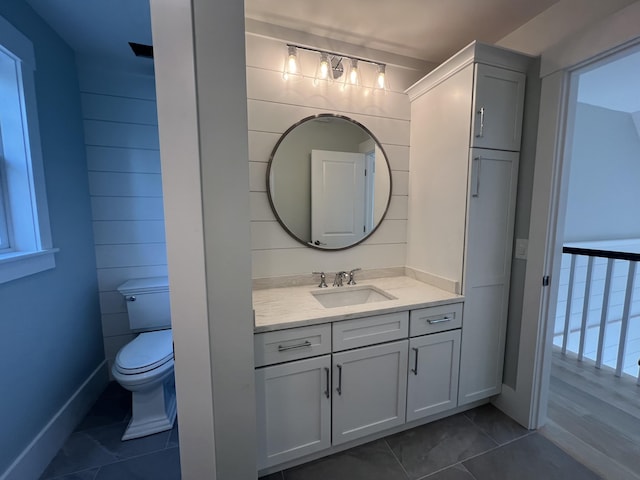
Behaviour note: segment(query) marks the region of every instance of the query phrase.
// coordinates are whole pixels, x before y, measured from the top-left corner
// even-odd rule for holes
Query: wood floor
[[[632,377],[616,378],[612,369],[595,369],[591,361],[578,362],[571,356],[566,357],[554,349],[548,408],[548,422],[539,432],[606,479],[625,480],[640,480],[640,387]]]

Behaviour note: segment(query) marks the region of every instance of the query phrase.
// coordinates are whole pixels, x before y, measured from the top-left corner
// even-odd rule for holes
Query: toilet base
[[[132,391],[132,417],[122,437],[122,441],[142,437],[172,429],[176,418],[176,398],[174,377],[172,373],[167,379],[154,388],[149,390],[137,391]]]

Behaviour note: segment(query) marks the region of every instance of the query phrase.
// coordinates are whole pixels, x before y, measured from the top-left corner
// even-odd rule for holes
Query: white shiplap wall
[[[129,328],[124,299],[115,289],[127,279],[167,274],[163,207],[154,78],[150,75],[137,75],[80,65],[79,72],[95,244],[98,282],[99,286],[105,353],[110,365],[119,349],[134,337]]]
[[[366,269],[405,266],[408,193],[410,108],[408,97],[402,92],[416,76],[416,72],[388,66],[387,71],[392,90],[385,95],[364,95],[364,88],[343,92],[334,85],[317,88],[312,85],[311,77],[289,83],[282,79],[281,70],[286,50],[285,43],[249,34],[246,38],[251,214],[252,254],[253,278],[262,278],[309,273],[313,270],[334,271],[359,267]],[[279,225],[270,209],[266,192],[266,168],[272,149],[282,133],[292,125],[307,116],[328,112],[349,116],[366,126],[379,140],[387,154],[392,169],[393,195],[388,214],[378,230],[368,239],[360,245],[344,251],[324,252],[306,247],[292,239]],[[315,55],[299,50],[304,74],[313,75]],[[364,64],[363,69],[374,67]]]

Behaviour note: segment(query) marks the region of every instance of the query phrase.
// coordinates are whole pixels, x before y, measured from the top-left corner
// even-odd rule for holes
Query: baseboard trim
[[[40,477],[50,462],[62,446],[70,434],[86,414],[105,387],[108,381],[107,363],[104,359],[37,435],[0,477],[0,480],[15,480],[36,479]]]

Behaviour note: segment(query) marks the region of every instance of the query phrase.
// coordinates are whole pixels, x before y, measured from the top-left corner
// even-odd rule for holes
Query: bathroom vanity
[[[255,352],[258,443],[258,468],[263,469],[281,464],[376,434],[452,409],[457,406],[459,360],[463,305],[462,297],[407,277],[402,276],[361,281],[358,285],[323,289],[311,286],[255,290],[253,295],[256,314]],[[354,305],[324,307],[316,296],[356,292],[371,286],[392,298]]]
[[[258,468],[263,473],[289,466],[480,405],[501,392],[520,146],[526,74],[531,59],[518,53],[474,42],[407,90],[411,104],[410,161],[406,266],[398,276],[361,280],[358,285],[323,289],[312,286],[255,289],[253,295],[255,314],[255,366],[258,438]],[[283,175],[274,173],[274,159],[280,159],[285,138],[299,123],[282,136],[273,152],[267,175],[267,190],[274,213],[285,231],[301,243],[320,250],[345,249],[365,241],[383,220],[393,186],[385,168],[378,168],[385,183],[384,196],[372,198],[365,217],[373,219],[363,227],[360,221],[348,223],[343,216],[328,217],[344,231],[364,232],[332,247],[325,232],[339,230],[328,222],[318,235],[309,233],[307,218],[297,230],[298,216],[284,214],[273,187]],[[365,149],[371,157],[388,159],[381,145],[364,126],[364,137],[354,136],[352,150]],[[304,119],[301,124],[318,121],[335,125],[337,121],[328,114],[318,119]],[[303,152],[296,158],[314,157]],[[340,116],[340,122],[353,122]]]

